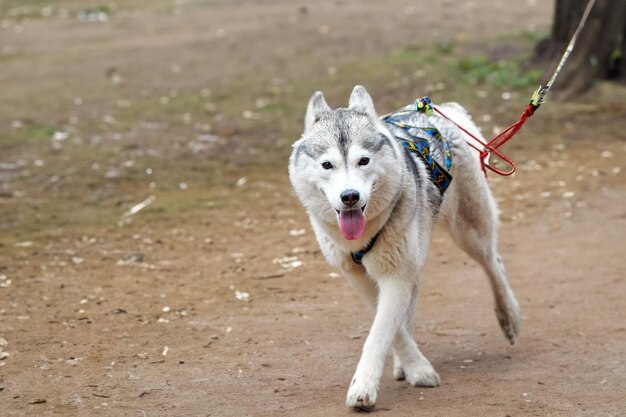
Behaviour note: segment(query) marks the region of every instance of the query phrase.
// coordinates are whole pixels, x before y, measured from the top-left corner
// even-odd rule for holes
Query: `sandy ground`
[[[179,118],[194,103],[183,103],[171,114],[126,106],[145,97],[177,97],[171,90],[240,88],[261,83],[284,87],[286,81],[320,76],[388,48],[411,43],[418,37],[426,42],[490,38],[534,28],[547,29],[552,9],[534,2],[472,1],[456,7],[453,1],[430,2],[427,10],[409,1],[322,1],[306,6],[289,2],[138,2],[136,8],[121,3],[107,24],[89,24],[56,16],[2,20],[0,78],[3,85],[0,136],[0,215],[0,416],[337,416],[354,414],[342,404],[372,318],[345,281],[323,261],[304,213],[291,194],[285,170],[289,144],[278,140],[279,151],[240,152],[265,134],[297,138],[293,125],[277,132],[251,118],[228,130],[232,114],[209,111],[211,127],[171,123],[161,130],[155,122]],[[524,311],[520,341],[511,348],[502,336],[494,316],[488,284],[479,267],[458,250],[442,230],[436,234],[422,281],[415,337],[443,379],[436,389],[414,388],[392,379],[390,363],[382,380],[375,414],[406,416],[626,416],[626,322],[624,262],[626,137],[623,123],[625,91],[609,86],[580,102],[555,107],[526,129],[528,142],[512,148],[521,168],[515,178],[490,178],[502,209],[501,248],[511,284]],[[39,123],[68,126],[71,138],[24,143],[12,141],[17,120],[28,126]],[[191,156],[179,146],[194,128],[229,137],[228,142]],[[106,116],[119,107],[144,123],[118,129]],[[153,194],[156,201],[124,222],[123,212]]]

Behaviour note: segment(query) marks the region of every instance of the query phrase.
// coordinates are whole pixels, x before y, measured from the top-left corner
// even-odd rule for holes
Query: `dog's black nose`
[[[360,197],[359,192],[353,189],[350,189],[343,191],[340,196],[343,203],[351,207],[355,205],[359,201]]]

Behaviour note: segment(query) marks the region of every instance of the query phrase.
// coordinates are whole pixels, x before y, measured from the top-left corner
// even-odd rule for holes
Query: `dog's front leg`
[[[411,298],[413,282],[405,277],[397,276],[378,279],[379,295],[375,318],[368,336],[365,342],[360,360],[348,391],[346,404],[351,407],[368,410],[374,407],[377,395],[378,384],[382,373],[386,356],[397,331],[404,321]]]

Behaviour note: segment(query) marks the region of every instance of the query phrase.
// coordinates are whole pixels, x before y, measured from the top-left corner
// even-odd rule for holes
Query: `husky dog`
[[[386,356],[390,349],[393,356],[393,375],[398,380],[406,379],[412,386],[434,387],[440,384],[439,376],[412,338],[420,271],[426,259],[434,223],[439,219],[444,221],[457,244],[482,266],[489,278],[495,299],[495,312],[501,328],[512,345],[520,330],[520,309],[506,278],[504,266],[497,250],[498,210],[480,166],[479,158],[466,142],[469,138],[448,119],[415,111],[411,117],[413,126],[434,126],[446,140],[452,163],[449,171],[453,178],[444,195],[437,186],[426,159],[403,145],[402,140],[412,140],[405,130],[378,117],[370,96],[363,86],[356,86],[350,96],[348,108],[330,109],[321,92],[314,93],[307,106],[304,134],[294,144],[289,163],[289,176],[298,198],[306,209],[321,250],[329,263],[341,271],[376,314],[347,394],[346,405],[366,411],[374,407]],[[462,107],[454,102],[438,107],[480,139],[479,130]],[[429,153],[442,164],[441,146],[433,142]]]

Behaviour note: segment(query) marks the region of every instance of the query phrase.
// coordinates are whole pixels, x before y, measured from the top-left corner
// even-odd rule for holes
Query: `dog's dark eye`
[[[359,163],[360,166],[364,166],[369,164],[370,160],[368,157],[362,157],[359,162]]]
[[[333,167],[331,163],[327,161],[326,161],[321,164],[324,169],[327,170],[332,169]]]

